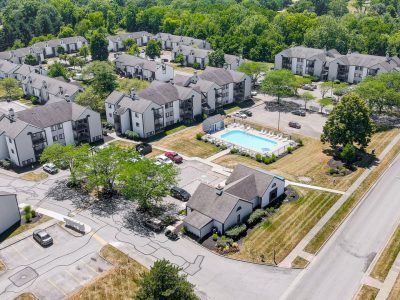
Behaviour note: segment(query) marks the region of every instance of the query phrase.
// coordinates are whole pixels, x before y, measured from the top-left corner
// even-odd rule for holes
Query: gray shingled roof
[[[184,75],[180,74],[176,74],[174,78],[174,83],[181,86],[185,87],[189,87],[200,93],[205,93],[209,92],[212,87],[217,84],[211,81],[205,80],[198,77],[196,83],[191,82],[191,80],[192,76]]]
[[[41,128],[45,128],[57,124],[69,121],[74,121],[78,119],[83,113],[87,108],[72,102],[62,101],[57,102],[49,103],[43,106],[33,108],[20,111],[16,113],[18,119],[26,123],[31,124],[37,127]]]
[[[194,211],[190,213],[189,214],[184,220],[185,222],[186,223],[194,227],[194,228],[201,229],[212,221],[213,221],[213,219],[197,211]]]
[[[79,92],[79,87],[69,83],[45,76],[35,73],[31,73],[23,82],[23,83],[27,83],[31,80],[32,81],[30,85],[35,88],[40,89],[42,88],[44,81],[47,85],[47,91],[51,94],[56,95],[60,95],[64,96],[68,94],[70,96],[74,95],[75,93]],[[61,95],[60,88],[61,87],[63,91]]]
[[[119,41],[123,41],[130,38],[135,39],[141,38],[142,36],[146,36],[150,37],[153,35],[145,31],[140,31],[138,32],[132,32],[116,35],[111,35],[106,38],[110,40],[110,41],[115,42]]]
[[[174,84],[161,82],[157,81],[153,81],[148,88],[140,92],[139,95],[140,97],[151,101],[159,105],[163,105],[167,103],[179,100],[184,100],[188,99],[192,92],[192,89],[184,87]]]
[[[171,42],[178,43],[181,45],[192,46],[196,46],[200,48],[205,48],[204,45],[206,43],[208,44],[205,40],[193,38],[192,37],[184,36],[173,35],[168,33],[159,33],[155,35],[155,39],[165,41],[170,40]]]
[[[79,41],[81,41],[87,43],[87,41],[84,37],[80,36],[73,36],[75,37],[70,37],[57,39],[47,40],[49,41],[38,42],[32,45],[32,46],[40,49],[44,49],[47,46],[56,48],[56,47],[61,45],[63,44],[67,44],[65,45],[76,43]]]
[[[199,75],[200,78],[206,80],[213,82],[221,86],[224,85],[231,83],[237,83],[241,81],[245,78],[245,74],[241,72],[231,70],[227,70],[222,68],[207,67],[202,74]]]
[[[207,126],[224,120],[223,116],[221,114],[217,114],[212,116],[211,116],[204,120],[203,123],[203,124]]]
[[[118,62],[125,66],[130,66],[134,67],[139,66],[143,69],[148,70],[152,72],[155,72],[157,68],[157,63],[154,61],[152,61],[135,56],[126,54],[120,54],[115,60],[115,62]]]
[[[105,101],[106,103],[115,105],[116,104],[125,96],[125,94],[116,90],[114,90],[106,99]]]
[[[18,74],[19,74],[23,76],[26,76],[33,72],[34,72],[35,68],[32,66],[25,64],[23,64],[13,73]]]
[[[387,71],[393,70],[395,68],[400,66],[397,62],[396,58],[392,58],[388,57],[371,55],[357,53],[355,52],[356,53],[351,53],[340,57],[339,60],[346,65],[355,66],[367,67],[368,68],[378,64],[382,65]]]
[[[134,100],[128,97],[123,97],[121,101],[117,104],[122,108],[125,109],[129,109],[134,112],[140,113],[144,113],[146,110],[152,103],[151,101],[144,99],[138,98]]]
[[[240,57],[235,55],[224,54],[224,58],[226,63],[232,65],[232,64],[236,64],[240,61]]]
[[[213,50],[207,50],[184,45],[179,45],[179,46],[174,48],[172,51],[177,53],[181,53],[186,56],[191,55],[193,55],[198,58],[207,58],[208,56],[212,51]]]
[[[20,66],[17,64],[15,64],[11,62],[4,60],[0,60],[0,71],[7,74],[13,73],[13,71],[17,69]]]
[[[12,139],[15,139],[29,124],[21,120],[17,119],[12,120],[5,115],[0,116],[0,133],[5,133],[6,135]]]

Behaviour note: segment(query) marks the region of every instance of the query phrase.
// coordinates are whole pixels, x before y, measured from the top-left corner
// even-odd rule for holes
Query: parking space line
[[[17,248],[17,246],[16,248],[13,244],[12,247],[24,260],[28,260],[28,258],[21,253]]]
[[[65,296],[67,296],[67,295],[59,286],[54,283],[49,279],[46,280],[59,291]]]
[[[98,235],[99,234],[94,233],[92,236],[98,241],[99,241],[102,246],[103,244],[103,246],[108,244],[108,242],[103,239],[103,238]]]
[[[90,269],[97,274],[100,273],[98,272],[92,267],[87,263],[85,261],[81,260],[79,260],[83,263]]]
[[[81,286],[82,286],[81,282],[74,276],[74,273],[73,275],[70,271],[66,270],[63,270],[68,274],[69,274],[72,279]]]
[[[34,240],[29,238],[29,242],[30,241],[34,244],[36,248],[41,249],[39,250],[44,251],[44,249],[38,245],[38,243],[34,241]]]

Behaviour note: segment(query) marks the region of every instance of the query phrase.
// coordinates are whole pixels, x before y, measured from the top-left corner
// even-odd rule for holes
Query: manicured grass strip
[[[396,156],[400,150],[400,143],[397,143],[392,149],[373,171],[369,175],[363,182],[359,187],[348,199],[336,212],[329,220],[314,237],[306,247],[305,246],[305,251],[310,253],[315,254],[329,238],[335,230],[339,227],[342,222],[356,205],[359,201],[364,195],[367,190],[374,184],[379,177],[385,170],[390,163]]]
[[[399,274],[391,291],[388,297],[388,300],[396,300],[400,299],[400,274]]]
[[[165,131],[166,136],[167,135],[171,135],[172,134],[180,131],[187,128],[187,126],[185,125],[182,125],[175,127],[171,129]]]
[[[305,268],[309,263],[309,261],[299,256],[298,256],[293,260],[292,264],[292,268]]]
[[[382,253],[372,271],[371,276],[383,282],[388,274],[396,258],[400,251],[400,225],[391,238],[388,244]]]
[[[66,299],[80,299],[78,300],[87,299],[109,299],[113,300],[120,299],[134,299],[138,289],[138,283],[143,273],[147,271],[146,268],[116,248],[110,245],[106,245],[101,250],[102,257],[104,258],[114,266],[102,275],[96,278],[77,292]]]
[[[39,299],[32,294],[33,293],[28,292],[21,294],[14,299],[15,300],[36,300]]]
[[[48,178],[48,174],[44,172],[40,171],[41,172],[30,172],[26,173],[20,177],[23,179],[29,181],[35,181],[37,182],[45,179]]]
[[[233,256],[241,259],[259,262],[274,263],[274,251],[275,253],[275,260],[278,264],[290,253],[299,242],[339,198],[338,195],[320,191],[303,189],[296,188],[301,196],[298,201],[283,204],[275,215],[261,224],[246,237],[241,248],[241,251]]]
[[[363,285],[361,289],[355,298],[355,300],[374,300],[376,297],[379,291],[379,289],[367,285]]]
[[[33,223],[27,223],[20,226],[13,231],[7,238],[8,239],[21,233],[28,230],[33,228],[37,226],[50,220],[51,220],[51,218],[47,216],[43,215],[37,222]]]
[[[120,140],[116,140],[111,142],[108,144],[112,144],[116,146],[124,149],[132,148],[136,145],[134,143],[126,141]]]
[[[0,272],[4,271],[6,268],[3,262],[0,260]]]

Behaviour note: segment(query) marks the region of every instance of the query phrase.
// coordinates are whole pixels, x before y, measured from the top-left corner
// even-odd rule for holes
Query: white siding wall
[[[127,130],[131,130],[130,123],[129,114],[129,110],[127,110],[124,114],[120,116],[121,120],[121,133],[124,134]]]
[[[14,163],[14,164],[19,166],[20,164],[18,157],[16,148],[15,144],[15,140],[11,139],[11,141],[9,137],[6,137],[8,151],[10,160]]]
[[[75,143],[74,138],[72,127],[72,122],[70,121],[63,123],[63,127],[65,140],[66,145],[70,144],[74,144]]]
[[[234,226],[237,225],[237,219],[238,215],[240,215],[241,221],[240,220],[241,224],[245,218],[251,214],[253,210],[252,205],[251,203],[240,200],[238,202],[225,222],[224,227],[225,231]],[[236,210],[240,207],[242,208],[238,211]]]
[[[114,118],[113,114],[115,110],[115,105],[106,103],[105,106],[106,110],[106,114],[107,122],[112,123],[110,124],[114,125]]]
[[[284,193],[285,181],[277,178],[274,178],[270,185],[264,194],[262,198],[261,208],[262,206],[263,208],[268,205],[271,199],[269,198],[270,194],[271,191],[276,187],[277,189],[277,197],[278,197]],[[274,185],[275,183],[276,185],[275,187]]]
[[[178,123],[180,120],[180,114],[179,101],[174,101],[173,105],[174,117],[174,123]]]
[[[246,99],[251,97],[251,79],[250,77],[246,75],[245,78],[245,83],[244,98]]]
[[[90,136],[91,142],[95,141],[94,137],[100,136],[102,139],[102,127],[100,114],[92,110],[88,109],[86,109],[83,116],[86,117],[88,114],[89,116],[88,120],[89,124]]]
[[[0,160],[2,160],[6,158],[9,158],[7,143],[7,139],[5,135],[6,134],[1,134],[0,137]]]
[[[46,136],[48,146],[49,145],[53,144],[53,140],[52,135],[51,127],[48,127],[44,129]]]
[[[348,77],[348,81],[349,83],[353,83],[354,81],[355,66],[350,66],[349,68]]]
[[[232,83],[231,82],[228,86],[228,102],[227,104],[233,103],[234,101],[234,95],[233,97],[234,91],[234,84]]]
[[[7,230],[12,226],[21,220],[21,218],[18,206],[15,195],[4,195],[0,196],[0,234],[1,234]]]
[[[172,78],[174,78],[174,71],[172,67],[168,65],[165,64],[161,65],[162,64],[158,65],[155,73],[155,79],[159,81],[167,82]]]

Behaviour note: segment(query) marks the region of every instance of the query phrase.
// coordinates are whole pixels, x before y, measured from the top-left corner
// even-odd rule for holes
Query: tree
[[[99,60],[104,61],[108,59],[108,43],[104,35],[98,31],[95,31],[92,35],[91,39],[90,40],[90,50],[92,57],[93,60]]]
[[[156,261],[150,271],[143,274],[142,278],[139,283],[139,290],[136,296],[136,300],[146,300],[150,299],[157,300],[194,300],[198,299],[194,292],[192,284],[187,281],[187,275],[182,275],[178,273],[182,270],[164,259]]]
[[[83,57],[84,57],[85,61],[87,60],[87,56],[89,55],[89,47],[87,45],[83,45],[79,50],[79,55]]]
[[[5,78],[1,80],[0,79],[0,84],[1,88],[5,90],[7,98],[9,99],[13,99],[19,96],[21,96],[22,92],[20,87],[20,83],[17,79],[9,77],[10,78]]]
[[[146,48],[145,53],[149,58],[153,59],[160,56],[161,52],[161,47],[159,42],[153,39],[149,41]]]
[[[29,65],[34,66],[38,64],[38,60],[31,54],[29,54],[25,57],[24,62],[24,63]]]
[[[136,44],[136,42],[133,38],[129,38],[124,40],[123,39],[122,43],[125,49],[128,49],[132,46]]]
[[[72,37],[76,34],[75,33],[72,27],[68,25],[66,26],[62,26],[58,35],[58,38],[63,38]]]
[[[65,146],[57,143],[47,146],[42,153],[39,160],[43,163],[50,162],[61,168],[67,165],[70,172],[70,181],[72,185],[76,185],[82,168],[85,164],[89,153],[90,145],[86,144],[80,146],[70,145]]]
[[[294,75],[291,71],[284,69],[280,70],[275,70],[268,72],[261,85],[261,92],[277,97],[278,104],[282,97],[286,97],[294,95],[294,92],[297,86],[296,80]]]
[[[104,104],[105,102],[106,95],[99,93],[96,92],[93,88],[94,87],[90,87],[86,89],[83,92],[78,94],[75,100],[76,103],[82,106],[89,107],[94,110],[98,112],[103,113],[105,110]]]
[[[330,114],[323,129],[323,133],[320,140],[324,143],[329,142],[334,149],[339,145],[354,144],[360,145],[362,149],[368,146],[375,128],[370,116],[371,116],[371,112],[362,98],[358,94],[350,93],[345,95],[339,103]]]
[[[137,8],[134,4],[134,2],[129,2],[129,4],[126,8],[125,18],[126,24],[126,30],[129,32],[134,32],[136,29],[136,20]]]
[[[131,55],[138,55],[140,52],[138,45],[136,43],[134,44],[128,48],[127,53]]]
[[[178,53],[175,57],[175,63],[177,63],[182,66],[184,62],[184,55],[182,53]]]
[[[51,77],[58,77],[62,76],[64,79],[68,81],[68,71],[64,65],[58,62],[51,64],[48,69],[48,76]]]
[[[319,102],[321,110],[322,111],[320,111],[322,115],[323,112],[323,108],[327,106],[332,105],[332,100],[328,98],[322,98],[324,99],[320,99]]]
[[[145,89],[150,85],[149,81],[137,79],[136,78],[132,79],[124,78],[120,80],[119,81],[117,90],[126,93],[128,93],[133,89],[138,92]]]
[[[329,91],[333,89],[333,86],[334,82],[330,81],[325,81],[327,82],[322,82],[319,87],[321,95],[322,100],[324,98],[325,98],[326,95]]]
[[[311,93],[309,92],[305,92],[300,96],[303,101],[304,101],[305,109],[306,111],[307,109],[307,104],[310,100],[311,101],[315,99],[315,96]]]
[[[222,49],[218,49],[218,50],[211,52],[208,57],[209,59],[209,65],[213,67],[217,67],[221,68],[224,66],[225,62],[225,55]]]
[[[114,67],[110,62],[106,61],[94,61],[86,66],[83,70],[82,74],[84,78],[91,78],[90,83],[96,93],[111,93],[117,86],[117,77],[115,72]]]
[[[61,53],[61,55],[65,54],[65,50],[63,46],[59,45],[58,47],[57,45],[56,51],[59,56]]]
[[[262,62],[246,61],[240,65],[237,70],[237,71],[242,72],[246,74],[252,78],[253,83],[257,82],[260,78],[263,73],[266,73],[269,69],[268,65]]]
[[[329,11],[329,13],[336,17],[340,17],[346,15],[348,12],[349,14],[348,5],[348,1],[346,0],[331,0],[328,5]]]
[[[147,211],[157,204],[162,201],[162,198],[169,194],[171,189],[176,183],[176,178],[178,174],[177,168],[171,164],[162,164],[160,165],[156,164],[154,160],[150,159],[146,159],[135,163],[135,164],[126,165],[121,175],[120,180],[123,184],[122,192],[128,200],[136,202],[142,210]]]
[[[346,144],[343,148],[340,154],[340,158],[345,162],[349,164],[353,163],[356,159],[356,148],[351,144]]]

